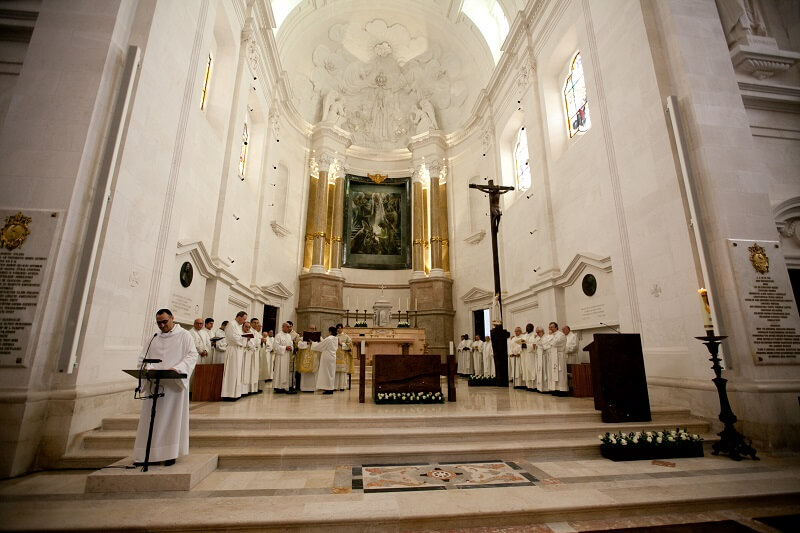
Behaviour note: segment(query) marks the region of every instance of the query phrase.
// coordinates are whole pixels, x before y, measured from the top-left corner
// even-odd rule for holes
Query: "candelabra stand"
[[[414,314],[415,318],[414,323],[414,328],[417,328],[418,326],[418,311],[415,310]]]
[[[717,389],[721,408],[719,419],[724,425],[724,429],[719,434],[720,440],[712,445],[712,454],[717,455],[721,453],[728,454],[731,459],[738,461],[745,456],[749,456],[755,460],[759,459],[756,455],[756,451],[734,427],[737,418],[731,408],[726,389],[727,380],[721,377],[722,368],[718,354],[720,343],[727,336],[715,336],[713,329],[708,329],[705,337],[695,337],[706,346],[711,356],[710,360],[716,377],[712,379]]]
[[[350,309],[346,310],[346,323],[345,327],[350,327],[349,320],[349,310]]]

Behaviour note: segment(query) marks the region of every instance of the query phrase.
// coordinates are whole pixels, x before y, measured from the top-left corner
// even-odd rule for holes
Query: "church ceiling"
[[[308,123],[333,122],[353,134],[354,144],[374,149],[392,149],[405,147],[412,135],[435,129],[448,133],[459,128],[468,118],[479,92],[485,87],[495,63],[492,51],[476,26],[460,12],[453,13],[450,0],[370,0],[332,0],[327,2],[301,3],[288,14],[278,30],[277,39],[283,65],[288,72],[294,106]]]

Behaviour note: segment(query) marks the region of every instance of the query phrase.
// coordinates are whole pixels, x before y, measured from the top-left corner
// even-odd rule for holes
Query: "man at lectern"
[[[154,424],[149,463],[163,462],[166,467],[174,464],[177,456],[189,454],[189,401],[188,378],[192,373],[199,356],[190,333],[174,323],[173,315],[169,309],[160,309],[156,314],[156,323],[160,332],[148,340],[139,357],[137,366],[141,367],[144,359],[160,359],[161,363],[147,363],[144,369],[171,370],[187,375],[187,379],[166,379],[161,381],[159,390],[165,394],[157,401],[157,413]],[[152,403],[152,399],[146,399],[142,405],[134,449],[134,463],[144,463]],[[154,384],[148,381],[143,386],[142,396],[152,396]]]

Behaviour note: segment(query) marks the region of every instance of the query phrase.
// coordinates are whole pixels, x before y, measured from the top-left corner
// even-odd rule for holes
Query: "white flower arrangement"
[[[623,433],[625,432],[613,433],[608,432],[603,435],[598,435],[598,439],[605,445],[616,446],[625,446],[634,445],[637,447],[643,447],[679,446],[697,442],[702,442],[703,439],[697,434],[691,434],[685,429],[678,428],[673,431],[666,430],[654,432],[648,431]]]
[[[400,328],[410,328],[410,323],[407,321],[402,321],[398,323],[397,327]]]
[[[392,392],[388,393],[377,393],[376,398],[376,403],[444,403],[444,395],[438,391],[436,392],[404,392],[396,393]]]
[[[367,322],[365,321],[359,321],[361,322],[356,322],[354,325],[354,327],[359,328],[364,328],[368,327]]]

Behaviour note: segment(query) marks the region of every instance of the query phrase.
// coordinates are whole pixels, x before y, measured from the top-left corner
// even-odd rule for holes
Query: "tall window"
[[[248,120],[247,113],[245,113],[245,120],[243,125],[242,134],[242,141],[240,153],[239,166],[239,175],[244,179],[246,168],[248,152],[249,136],[248,124]]]
[[[577,52],[571,61],[569,73],[566,80],[564,90],[564,98],[569,134],[572,139],[576,134],[585,132],[589,130],[591,126],[584,75],[581,56],[580,52]]]
[[[518,190],[526,190],[530,188],[531,184],[531,177],[528,146],[526,128],[522,127],[518,133],[517,140],[514,151],[514,158],[516,185]]]
[[[209,51],[205,72],[204,79],[202,86],[201,97],[201,110],[205,110],[207,98],[211,72],[213,59],[212,60],[212,55]]]

